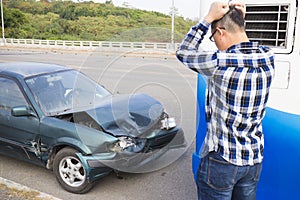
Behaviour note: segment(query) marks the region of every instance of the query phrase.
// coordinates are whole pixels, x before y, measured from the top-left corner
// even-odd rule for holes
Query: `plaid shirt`
[[[199,47],[211,24],[202,19],[196,26],[192,27],[177,52],[177,58],[191,69],[208,77],[206,96],[206,111],[207,131],[204,144],[202,146],[202,157],[213,151],[219,152],[222,157],[229,162],[235,165],[242,166],[252,165],[263,162],[264,137],[262,131],[262,120],[265,114],[265,109],[269,94],[270,87],[274,73],[274,55],[268,47],[260,46],[254,42],[245,42],[232,46],[223,52],[219,50],[212,52],[199,51]]]

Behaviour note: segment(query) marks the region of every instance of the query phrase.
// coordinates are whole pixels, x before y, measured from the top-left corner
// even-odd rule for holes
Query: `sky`
[[[113,4],[116,6],[122,6],[123,2],[127,2],[129,6],[134,8],[151,11],[155,11],[160,12],[165,14],[169,14],[171,10],[172,4],[172,0],[112,0]],[[175,7],[178,11],[179,16],[183,16],[184,18],[188,18],[192,19],[199,18],[200,6],[200,0],[174,0],[174,5]]]

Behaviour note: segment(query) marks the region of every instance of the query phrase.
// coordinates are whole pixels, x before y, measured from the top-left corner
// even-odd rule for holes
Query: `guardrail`
[[[123,42],[101,41],[72,41],[52,40],[48,40],[26,39],[19,39],[7,38],[2,42],[6,46],[28,47],[45,48],[52,48],[73,49],[94,50],[100,48],[103,50],[118,50],[116,51],[123,50],[137,50],[135,49],[154,51],[163,51],[174,52],[179,46],[178,42],[174,44],[170,43],[155,43],[133,42]]]

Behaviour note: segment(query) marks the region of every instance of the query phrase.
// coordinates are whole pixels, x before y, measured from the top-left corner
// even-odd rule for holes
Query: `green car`
[[[128,95],[120,94],[114,95],[79,71],[55,64],[49,64],[24,62],[25,63],[0,63],[0,153],[9,156],[24,160],[47,168],[52,170],[61,186],[66,190],[73,193],[85,193],[91,189],[95,181],[113,171],[138,172],[145,167],[151,167],[151,163],[167,152],[170,148],[181,148],[185,146],[185,140],[183,130],[177,126],[174,119],[169,117],[160,102],[145,94],[136,94]]]

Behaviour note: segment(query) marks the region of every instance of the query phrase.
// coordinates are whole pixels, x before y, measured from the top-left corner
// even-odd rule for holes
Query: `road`
[[[104,53],[99,51],[89,52],[84,52],[33,50],[25,49],[21,50],[11,49],[7,49],[0,47],[0,62],[27,61],[62,64],[69,67],[77,69],[89,76],[103,85],[109,90],[114,93],[146,93],[162,102],[168,113],[175,117],[177,122],[184,130],[186,137],[188,146],[180,151],[172,152],[163,160],[161,164],[149,172],[141,174],[129,173],[121,173],[119,178],[113,173],[99,181],[89,193],[82,195],[77,195],[66,192],[60,187],[51,171],[37,166],[3,156],[0,156],[0,176],[2,177],[65,200],[70,199],[74,200],[81,199],[90,200],[88,199],[132,200],[130,199],[141,200],[143,199],[152,200],[189,200],[196,199],[196,188],[193,181],[193,175],[191,169],[191,157],[194,149],[196,105],[195,107],[197,74],[189,70],[176,60],[175,56],[165,54],[147,55],[137,53]]]

